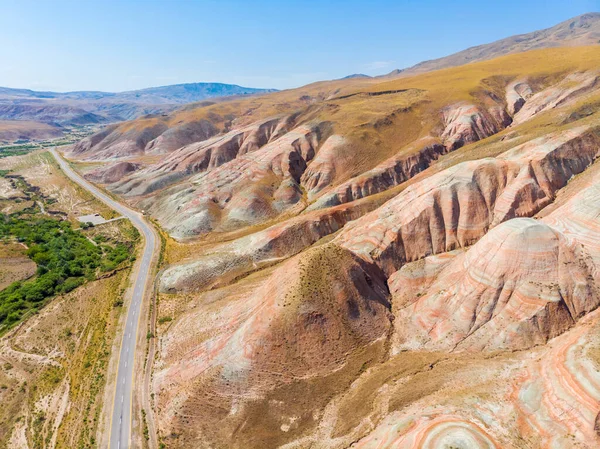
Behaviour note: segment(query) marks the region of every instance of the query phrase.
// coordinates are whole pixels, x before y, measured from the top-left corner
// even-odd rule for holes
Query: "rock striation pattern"
[[[600,302],[600,297],[593,275],[594,268],[582,246],[546,224],[530,218],[516,218],[508,221],[494,228],[465,253],[457,256],[445,267],[425,293],[412,304],[398,311],[395,322],[397,339],[393,351],[424,349],[437,350],[478,350],[523,349],[542,344],[566,331],[580,318],[596,308]],[[403,290],[402,282],[396,281],[396,289]]]
[[[233,229],[261,222],[274,217],[289,209],[303,200],[303,195],[299,183],[309,161],[313,159],[323,139],[323,126],[318,124],[300,126],[257,150],[231,160],[210,171],[197,174],[184,183],[163,192],[152,200],[142,203],[171,235],[177,238],[183,238],[219,230]]]
[[[201,172],[210,171],[240,156],[257,150],[265,145],[272,139],[276,139],[286,132],[290,121],[285,118],[277,118],[264,121],[215,137],[204,140],[183,146],[169,154],[164,160],[141,171],[135,175],[109,187],[115,192],[128,196],[146,195]]]
[[[390,274],[406,263],[428,256],[468,246],[474,243],[491,228],[511,218],[531,216],[550,203],[559,189],[565,186],[571,177],[581,172],[597,158],[599,149],[599,136],[596,128],[581,127],[563,132],[552,133],[520,145],[494,158],[489,158],[462,163],[441,172],[411,186],[383,206],[358,220],[337,238],[339,244],[360,255],[366,260],[374,261]]]
[[[309,207],[309,210],[319,209],[349,202],[387,190],[406,181],[425,169],[442,155],[446,153],[446,148],[436,138],[426,137],[419,140],[393,157],[388,159],[374,168],[340,185],[331,192],[324,195]],[[312,192],[319,191],[318,186],[314,186]],[[310,171],[314,163],[309,166]],[[304,184],[307,188],[310,186]]]
[[[393,448],[530,449],[599,447],[600,409],[600,272],[600,141],[597,49],[571,49],[534,52],[410,78],[337,80],[259,98],[215,104],[180,121],[170,117],[156,121],[185,134],[185,124],[203,117],[215,126],[216,134],[170,145],[166,131],[145,143],[139,157],[93,172],[113,191],[156,218],[167,234],[166,265],[159,278],[156,358],[151,385],[161,441],[172,448]]]

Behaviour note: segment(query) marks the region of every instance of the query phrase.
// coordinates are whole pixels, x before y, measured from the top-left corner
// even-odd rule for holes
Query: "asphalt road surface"
[[[130,219],[132,223],[144,237],[145,244],[143,254],[138,272],[133,274],[134,278],[133,296],[127,314],[126,323],[120,349],[116,388],[114,398],[110,429],[110,449],[130,448],[131,414],[133,383],[134,356],[136,348],[136,341],[145,289],[146,282],[150,274],[151,264],[156,247],[156,240],[154,232],[142,215],[115,201],[77,174],[53,148],[51,152],[59,164],[64,173],[75,182],[122,215]]]

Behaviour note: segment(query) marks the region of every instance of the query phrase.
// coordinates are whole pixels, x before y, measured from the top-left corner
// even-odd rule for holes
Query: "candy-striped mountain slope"
[[[349,78],[261,96],[192,108],[163,117],[122,123],[76,145],[69,154],[89,178],[155,219],[165,238],[164,264],[158,278],[157,347],[150,388],[160,441],[170,448],[351,448],[386,449],[595,448],[600,446],[600,162],[600,45],[536,50],[437,71],[391,79]]]

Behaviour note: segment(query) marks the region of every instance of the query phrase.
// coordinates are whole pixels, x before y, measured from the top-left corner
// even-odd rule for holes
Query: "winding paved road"
[[[111,421],[110,434],[110,449],[130,448],[130,444],[133,379],[134,356],[136,348],[136,341],[146,283],[152,267],[152,260],[157,249],[157,241],[153,231],[142,215],[115,201],[77,174],[53,148],[51,152],[59,164],[64,173],[75,182],[122,215],[130,219],[132,223],[144,237],[145,243],[143,254],[139,268],[134,280],[133,295],[127,315],[120,351],[118,369]]]

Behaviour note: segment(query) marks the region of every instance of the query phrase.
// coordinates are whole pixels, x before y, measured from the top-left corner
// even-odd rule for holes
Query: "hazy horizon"
[[[183,83],[214,82],[259,88],[287,89],[322,80],[334,79],[357,73],[378,75],[506,37],[549,27],[575,16],[600,9],[597,1],[505,2],[501,4],[485,5],[471,1],[455,5],[439,1],[417,3],[380,1],[367,4],[355,1],[330,3],[306,2],[301,5],[263,1],[250,5],[240,2],[138,2],[40,2],[3,0],[0,21],[2,42],[1,49],[0,86],[62,92],[75,91],[94,91],[117,92]]]

